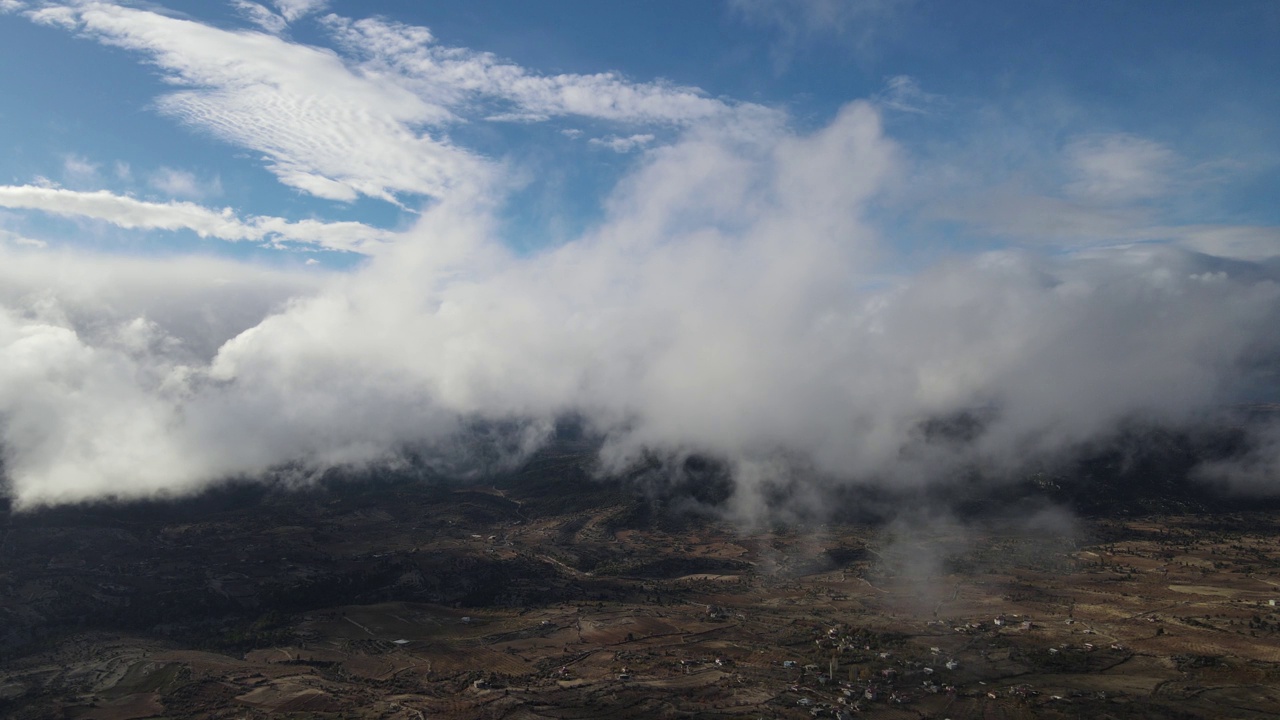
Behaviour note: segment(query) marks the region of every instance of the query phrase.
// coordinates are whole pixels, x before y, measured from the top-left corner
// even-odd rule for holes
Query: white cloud
[[[246,19],[273,34],[279,34],[287,28],[287,20],[259,3],[242,0],[234,0],[233,5]]]
[[[207,181],[201,181],[191,172],[168,167],[162,167],[151,174],[147,183],[153,188],[170,196],[196,200],[212,197],[220,196],[223,192],[220,179],[215,177]]]
[[[732,105],[708,97],[700,90],[662,82],[634,83],[614,73],[539,75],[487,53],[439,45],[429,29],[377,19],[352,20],[331,16],[325,19],[339,41],[352,52],[367,57],[367,67],[400,77],[425,99],[446,107],[464,107],[469,103],[500,103],[487,109],[489,119],[535,121],[557,116],[573,115],[615,121],[647,123],[687,124],[740,114],[772,114],[764,108],[748,104]]]
[[[63,169],[63,176],[70,183],[93,183],[98,181],[100,166],[78,155],[70,154],[64,156]]]
[[[728,6],[744,20],[773,28],[778,34],[778,42],[774,49],[775,59],[781,62],[787,61],[787,56],[815,42],[832,40],[851,43],[855,50],[866,52],[891,20],[916,0],[729,0]]]
[[[47,247],[47,243],[41,240],[27,237],[23,235],[1,228],[0,229],[0,245],[9,245],[17,247],[38,248],[43,248]]]
[[[625,463],[643,449],[710,452],[734,464],[741,513],[761,512],[762,486],[798,463],[834,482],[940,483],[970,463],[1003,468],[1100,436],[1133,417],[1177,422],[1212,408],[1255,380],[1259,360],[1280,358],[1280,285],[1275,267],[1213,258],[1174,248],[1137,246],[1066,255],[1011,251],[946,262],[907,278],[878,275],[879,234],[866,217],[905,164],[898,146],[884,136],[874,107],[855,102],[817,133],[732,138],[711,129],[691,132],[674,145],[654,149],[612,194],[603,223],[570,243],[521,257],[496,241],[490,207],[455,197],[429,207],[409,234],[355,273],[293,288],[279,279],[243,280],[252,268],[199,268],[180,278],[152,268],[140,288],[118,267],[72,256],[34,261],[51,253],[0,257],[0,428],[14,495],[21,506],[91,497],[188,492],[230,475],[260,473],[288,462],[310,467],[385,462],[406,447],[449,447],[468,418],[519,419],[528,423],[519,445],[526,448],[558,413],[577,410],[609,437],[604,462]],[[977,407],[992,409],[986,429],[971,446],[934,445],[920,438],[920,422]],[[215,276],[239,282],[235,292],[217,289]]]
[[[11,12],[15,12],[26,8],[26,3],[21,0],[0,0],[0,12],[8,13]]]
[[[26,186],[0,186],[0,207],[34,210],[68,216],[78,216],[107,222],[126,229],[159,230],[189,230],[201,236],[230,241],[262,241],[304,243],[335,250],[369,253],[393,237],[391,233],[356,222],[327,223],[313,220],[292,221],[268,216],[238,217],[231,209],[215,210],[189,202],[148,202],[102,190],[89,192],[30,185]]]
[[[336,54],[257,32],[235,32],[139,9],[106,3],[49,5],[31,13],[33,20],[71,27],[106,44],[145,53],[173,85],[188,88],[161,97],[156,105],[164,112],[230,143],[264,153],[270,169],[284,184],[328,199],[353,201],[359,194],[394,201],[396,193],[442,196],[452,188],[483,184],[491,171],[485,161],[417,128],[452,120],[449,110],[425,101],[391,80],[349,69]]]
[[[32,20],[40,24],[59,26],[69,29],[75,28],[76,22],[76,14],[73,8],[63,5],[45,5],[29,11],[25,14]]]
[[[181,400],[201,381],[198,369],[219,346],[289,298],[313,292],[324,276],[280,273],[208,259],[134,260],[53,252],[19,252],[0,249],[0,412],[0,442],[5,447],[6,470],[23,491],[18,496],[55,502],[110,495],[130,496],[180,493],[196,488],[209,469],[199,453],[187,457],[178,429],[182,427]]]
[[[1073,196],[1095,202],[1114,204],[1153,199],[1164,195],[1171,187],[1171,173],[1176,161],[1175,155],[1167,148],[1150,140],[1123,134],[1112,134],[1084,138],[1073,142],[1066,148],[1065,156],[1072,179],[1065,189]]]
[[[328,4],[328,0],[274,0],[273,3],[286,21],[293,22],[302,17],[323,10]]]
[[[1250,261],[1266,261],[1280,256],[1280,228],[1257,226],[1225,226],[1193,225],[1172,229],[1168,234],[1180,245],[1191,250],[1215,256]]]
[[[603,138],[591,138],[588,142],[592,145],[607,148],[618,153],[627,153],[648,145],[654,141],[655,136],[651,134],[637,134],[626,137],[610,136]]]
[[[283,183],[327,199],[435,195],[415,229],[395,235],[363,225],[240,215],[188,202],[150,202],[106,191],[82,192],[44,185],[0,187],[0,206],[95,219],[128,228],[189,231],[234,242],[302,243],[374,254],[362,269],[336,278],[301,260],[296,275],[201,261],[140,264],[53,250],[19,252],[12,232],[0,250],[0,440],[18,504],[191,491],[228,476],[263,473],[287,463],[311,468],[387,461],[408,446],[447,446],[470,418],[526,421],[523,448],[561,412],[577,411],[608,436],[605,463],[624,464],[645,449],[709,452],[734,464],[742,512],[758,511],[761,485],[800,464],[836,482],[932,483],[971,463],[1001,469],[1096,437],[1135,417],[1177,422],[1212,408],[1258,379],[1257,364],[1279,358],[1280,297],[1272,228],[1168,227],[1152,205],[1177,185],[1178,158],[1156,142],[1126,135],[1091,136],[1055,150],[1045,183],[1009,180],[952,204],[951,215],[1017,244],[1131,244],[1066,254],[1006,250],[942,263],[910,277],[884,277],[880,228],[869,221],[886,189],[910,169],[869,103],[852,103],[816,133],[796,135],[772,109],[723,101],[669,82],[636,83],[614,73],[543,76],[487,54],[439,45],[428,30],[376,20],[326,19],[327,26],[359,62],[258,32],[232,32],[109,2],[46,5],[31,16],[146,55],[179,90],[160,99],[162,110],[230,142],[260,152]],[[496,167],[421,128],[439,129],[477,117],[527,121],[567,115],[628,125],[626,132],[589,141],[621,152],[654,143],[651,125],[680,131],[674,144],[651,148],[611,195],[599,226],[560,246],[520,256],[498,242],[491,196],[462,192],[490,181]],[[890,5],[813,1],[777,22],[808,34],[824,19],[839,33]],[[976,408],[992,409],[988,425],[972,446],[937,446],[920,439],[920,422]],[[893,78],[878,106],[916,112],[924,95],[910,78]],[[200,190],[196,177],[173,170],[157,184],[185,198]],[[780,1],[740,0],[745,12],[774,13]],[[278,3],[285,19],[316,9],[316,3]],[[1182,247],[1133,244],[1160,238]]]
[[[398,203],[397,195],[422,195],[440,198],[456,190],[472,194],[495,179],[495,165],[451,143],[440,129],[471,117],[525,121],[572,115],[610,121],[684,126],[704,122],[778,125],[781,114],[759,106],[711,99],[700,90],[659,81],[636,84],[614,73],[539,75],[486,53],[436,44],[428,29],[372,19],[354,21],[329,14],[324,21],[342,47],[361,60],[352,65],[332,51],[290,42],[273,34],[227,30],[142,9],[105,2],[49,3],[27,13],[35,22],[66,27],[106,44],[142,53],[165,74],[165,81],[182,89],[159,98],[159,110],[229,143],[263,153],[270,169],[283,184],[326,199],[348,201],[363,195]],[[274,33],[282,29],[281,23],[322,7],[320,3],[300,2],[278,3],[284,16],[274,16],[263,5],[242,0],[236,6]]]
[[[911,4],[914,0],[730,0],[729,4],[738,12],[752,19],[769,22],[782,26],[801,25],[815,31],[839,32],[856,22],[866,19],[887,16],[903,6]]]
[[[916,114],[923,114],[929,112],[930,107],[938,104],[941,100],[940,96],[924,92],[914,78],[904,75],[899,75],[888,78],[885,90],[876,97],[881,106],[887,109]]]
[[[1015,185],[1006,185],[997,188],[983,189],[972,195],[960,197],[940,205],[934,210],[940,218],[959,220],[978,228],[985,234],[1017,241],[1024,244],[1069,247],[1166,238],[1168,230],[1154,226],[1151,213],[1141,208],[1121,205],[1099,206],[1093,203],[1045,195],[1037,195]]]
[[[1169,223],[1175,201],[1218,180],[1202,167],[1189,166],[1174,151],[1152,140],[1129,134],[1095,134],[1069,138],[1064,145],[1041,135],[1027,138],[1027,128],[995,122],[993,133],[959,152],[952,148],[941,157],[928,159],[931,167],[918,173],[916,195],[928,204],[928,212],[941,219],[961,221],[980,232],[1020,243],[1071,248],[1142,241],[1175,241],[1191,230]]]
[[[15,248],[0,250],[0,307],[33,320],[67,326],[91,344],[114,342],[112,329],[133,323],[141,316],[157,324],[164,333],[182,340],[181,346],[163,345],[169,354],[178,353],[180,363],[207,363],[226,341],[261,321],[264,316],[281,309],[291,300],[317,294],[332,277],[314,270],[296,273],[206,257],[185,257],[162,259],[133,258],[54,248],[45,250]]]

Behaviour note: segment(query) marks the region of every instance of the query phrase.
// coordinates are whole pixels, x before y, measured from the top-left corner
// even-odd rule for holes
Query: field
[[[3,530],[0,608],[6,621],[0,676],[0,713],[10,718],[595,718],[718,717],[1055,718],[1267,718],[1280,706],[1280,516],[1270,511],[1087,519],[1052,512],[1018,520],[964,520],[926,514],[887,523],[836,523],[745,529],[714,518],[650,512],[618,487],[582,483],[574,493],[548,494],[544,486],[434,487],[394,484],[203,499],[202,505],[67,511],[9,517]]]

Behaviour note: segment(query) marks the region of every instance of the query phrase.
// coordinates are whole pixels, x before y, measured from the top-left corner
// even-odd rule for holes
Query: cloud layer
[[[617,472],[653,450],[667,458],[701,452],[724,460],[735,474],[734,507],[745,516],[767,514],[771,484],[942,484],[975,467],[1006,473],[1141,421],[1176,426],[1201,421],[1228,404],[1276,397],[1280,292],[1276,227],[1229,224],[1236,215],[1196,212],[1195,199],[1224,164],[1118,128],[1072,130],[1056,119],[985,122],[973,132],[907,147],[885,133],[882,114],[910,123],[935,121],[963,104],[904,75],[890,75],[882,92],[813,120],[659,79],[640,82],[616,72],[544,74],[485,52],[445,45],[425,26],[328,14],[320,0],[232,3],[260,31],[230,30],[145,7],[109,2],[0,2],[0,9],[139,56],[169,85],[154,106],[166,115],[254,155],[285,187],[346,204],[367,197],[422,209],[411,229],[396,233],[363,224],[249,215],[202,204],[222,192],[220,177],[177,158],[138,179],[172,199],[159,201],[101,188],[112,174],[72,151],[61,155],[63,187],[43,180],[0,187],[0,445],[8,492],[19,507],[92,499],[189,493],[231,477],[401,463],[408,455],[465,473],[478,428],[500,427],[502,451],[517,456],[539,445],[558,417],[573,413],[604,438],[600,467]],[[550,121],[596,164],[634,153],[588,229],[551,248],[511,238],[510,194],[526,175],[457,141],[468,122],[521,136],[525,124]],[[345,274],[270,269],[206,259],[142,260],[49,249],[17,221],[25,213],[52,214],[142,231],[185,231],[218,240],[365,252],[368,262]],[[778,28],[785,47],[818,36],[866,45],[912,3],[739,0],[736,15]],[[1253,436],[1254,451],[1238,462],[1203,467],[1200,474],[1254,488],[1274,483],[1279,432]],[[929,430],[930,422],[969,417],[982,421],[964,443]],[[334,49],[291,41],[304,21]],[[114,178],[134,189],[131,165],[115,163]],[[933,225],[918,243],[916,216]]]
[[[622,468],[644,450],[709,453],[729,460],[739,481],[735,501],[742,513],[762,512],[763,485],[799,468],[836,482],[932,483],[971,463],[1005,467],[1104,434],[1133,417],[1178,424],[1267,388],[1277,355],[1280,297],[1275,265],[1214,257],[1169,246],[1131,246],[1055,255],[1012,249],[952,260],[909,276],[883,276],[884,237],[868,216],[908,169],[902,148],[885,136],[877,109],[856,101],[811,135],[784,131],[736,135],[693,127],[675,144],[653,149],[611,195],[605,220],[572,243],[521,257],[496,238],[492,204],[482,196],[451,197],[430,207],[407,236],[355,272],[316,280],[193,259],[169,266],[5,250],[0,267],[0,428],[11,492],[18,505],[189,492],[228,476],[255,475],[275,468],[394,462],[406,448],[446,451],[474,419],[514,421],[524,429],[518,444],[531,448],[560,413],[577,412],[608,438],[602,460]],[[924,440],[920,423],[977,409],[989,418],[983,434],[964,446]]]

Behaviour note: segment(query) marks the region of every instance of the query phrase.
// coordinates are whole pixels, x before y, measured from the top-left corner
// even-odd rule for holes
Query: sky
[[[579,413],[606,439],[601,467],[620,469],[644,451],[712,453],[735,467],[742,513],[759,512],[764,486],[799,473],[833,482],[943,483],[966,463],[1005,467],[1090,440],[1136,418],[1183,424],[1230,403],[1280,400],[1274,369],[1280,269],[1280,47],[1280,7],[1272,2],[945,2],[925,0],[740,0],[642,3],[450,1],[0,2],[0,331],[0,444],[9,494],[19,507],[102,498],[185,494],[232,477],[402,461],[408,447],[453,464],[477,418],[520,428],[500,443],[517,457],[543,443],[556,416]],[[971,447],[937,447],[918,436],[921,421],[976,408],[994,418]],[[1280,432],[1262,430],[1246,466],[1212,470],[1257,488],[1280,468]]]

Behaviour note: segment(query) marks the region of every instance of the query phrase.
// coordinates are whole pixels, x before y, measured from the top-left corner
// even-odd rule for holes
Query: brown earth
[[[629,505],[605,492],[588,505],[559,508],[496,488],[368,498],[301,498],[192,518],[111,520],[109,531],[71,522],[10,521],[0,572],[0,607],[10,632],[0,668],[0,715],[9,718],[488,718],[835,717],[856,712],[889,718],[1270,718],[1280,706],[1280,524],[1268,513],[1089,521],[1054,535],[996,523],[895,528],[833,524],[750,533],[706,518],[675,526],[619,524]]]

